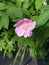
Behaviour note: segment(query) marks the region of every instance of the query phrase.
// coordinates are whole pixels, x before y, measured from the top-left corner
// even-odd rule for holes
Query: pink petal
[[[23,24],[22,20],[21,20],[17,22],[16,23],[14,26],[18,26],[22,24]]]
[[[22,26],[20,26],[16,28],[15,29],[16,34],[20,37],[24,35],[25,31]]]
[[[33,21],[31,20],[26,18],[24,19],[19,21],[13,26],[19,26],[23,24],[24,23],[28,23]]]
[[[36,25],[36,22],[31,22],[33,23],[28,23],[29,27],[28,31],[29,30],[34,30]]]
[[[47,1],[45,0],[44,1],[44,5],[47,5]]]
[[[32,23],[33,21],[27,18],[24,19],[25,22],[23,23]]]
[[[14,26],[19,26],[26,22],[27,22],[27,18],[24,19],[17,22],[16,23]]]
[[[32,35],[32,31],[26,31],[24,35],[25,38],[33,36]]]

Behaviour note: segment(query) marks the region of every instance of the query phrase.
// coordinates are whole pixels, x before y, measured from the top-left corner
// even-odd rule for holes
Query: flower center
[[[25,23],[24,22],[23,27],[24,29],[28,29],[29,27],[29,25]]]

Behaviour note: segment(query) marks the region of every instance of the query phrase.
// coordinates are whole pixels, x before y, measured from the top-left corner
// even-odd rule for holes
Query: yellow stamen
[[[29,28],[28,24],[24,23],[23,26],[24,29],[28,29]]]

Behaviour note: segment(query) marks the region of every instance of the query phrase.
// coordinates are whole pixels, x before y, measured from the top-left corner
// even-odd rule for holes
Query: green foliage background
[[[14,64],[16,62],[16,58],[17,59],[21,49],[23,52],[21,59],[21,63],[20,64],[22,63],[25,53],[27,49],[31,52],[30,53],[29,55],[33,57],[31,58],[35,58],[36,54],[37,55],[41,58],[44,59],[44,58],[47,54],[48,50],[46,51],[45,52],[45,47],[43,47],[45,44],[46,40],[49,36],[49,4],[48,0],[47,0],[48,4],[46,5],[43,4],[43,1],[45,0],[0,0],[0,51],[4,51],[3,57],[3,59],[5,55],[9,57],[12,57],[14,52],[16,52],[16,57],[15,55]],[[36,21],[36,28],[33,33],[33,36],[29,38],[25,38],[23,37],[19,38],[15,33],[14,31],[15,27],[14,29],[14,24],[20,20],[24,18],[28,18],[34,21]],[[16,51],[17,49],[17,53]]]

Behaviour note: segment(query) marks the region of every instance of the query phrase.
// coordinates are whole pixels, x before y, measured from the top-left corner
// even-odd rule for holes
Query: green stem
[[[14,59],[13,65],[15,65],[15,63],[17,59],[20,52],[21,48],[20,48],[17,53]]]
[[[22,65],[23,60],[25,55],[27,44],[24,48],[24,50],[21,58],[20,65]]]

